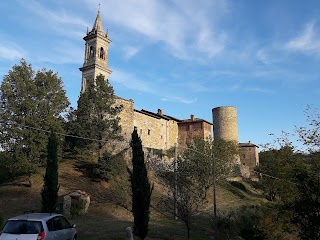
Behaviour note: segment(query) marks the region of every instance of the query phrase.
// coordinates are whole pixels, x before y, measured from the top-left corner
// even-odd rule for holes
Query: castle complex
[[[238,134],[237,111],[235,107],[220,107],[212,109],[213,123],[199,118],[196,118],[191,114],[189,119],[182,120],[165,114],[161,108],[155,113],[143,109],[139,110],[135,109],[133,100],[127,100],[120,97],[116,97],[116,105],[123,105],[123,110],[119,115],[120,119],[120,123],[125,141],[130,142],[133,129],[136,128],[141,139],[144,148],[164,151],[174,147],[177,143],[180,149],[184,149],[191,140],[195,137],[200,137],[204,138],[212,137],[212,126],[214,126],[214,138],[238,142]],[[106,80],[111,73],[111,71],[108,66],[108,46],[111,41],[108,36],[108,32],[104,32],[100,15],[99,10],[92,29],[84,36],[85,44],[84,65],[79,69],[82,73],[82,78],[81,93],[86,92],[87,81],[93,81],[98,75],[103,74]],[[253,168],[259,164],[257,146],[250,143],[240,143],[241,150],[240,159],[242,164]]]

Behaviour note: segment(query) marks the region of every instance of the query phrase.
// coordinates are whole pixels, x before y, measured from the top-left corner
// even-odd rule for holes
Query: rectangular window
[[[151,131],[152,130],[148,129],[148,135],[150,135]]]
[[[142,129],[140,129],[140,135],[142,135]]]

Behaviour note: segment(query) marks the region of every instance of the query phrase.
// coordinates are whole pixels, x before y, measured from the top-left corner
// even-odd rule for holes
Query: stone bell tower
[[[107,80],[110,73],[111,75],[111,71],[108,67],[108,46],[111,41],[108,37],[108,32],[104,33],[102,22],[100,16],[100,10],[99,10],[92,29],[89,33],[87,28],[87,35],[83,38],[85,41],[85,50],[84,63],[80,70],[82,73],[82,78],[81,93],[85,92],[89,81],[94,81],[98,75],[102,74]]]

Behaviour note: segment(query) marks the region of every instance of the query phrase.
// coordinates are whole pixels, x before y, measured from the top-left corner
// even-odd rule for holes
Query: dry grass
[[[59,195],[63,195],[78,189],[85,191],[91,195],[91,204],[88,213],[84,216],[70,218],[70,221],[76,224],[79,234],[79,240],[120,239],[125,239],[125,232],[126,228],[133,225],[133,217],[129,210],[130,206],[125,207],[121,207],[113,202],[113,194],[117,194],[111,188],[109,183],[92,182],[87,175],[87,169],[91,163],[73,160],[69,160],[59,164],[59,180],[60,186]],[[23,179],[10,185],[0,186],[0,215],[5,219],[12,216],[20,214],[24,211],[33,210],[40,211],[41,207],[41,197],[40,193],[42,188],[44,170],[33,176],[34,184],[33,188],[27,187],[26,179]],[[182,222],[165,216],[166,214],[161,214],[161,209],[156,210],[152,209],[150,219],[148,239],[174,239],[178,240],[186,239],[186,228]],[[219,209],[228,209],[250,204],[255,203],[258,199],[245,192],[243,196],[236,194],[237,188],[232,191],[226,190],[225,186],[218,186],[217,191],[217,205]],[[212,192],[210,192],[207,205],[203,206],[204,214],[197,216],[191,231],[191,235],[192,239],[211,239],[212,233],[212,225],[210,217],[207,213],[212,213]],[[160,184],[155,184],[154,196],[153,201],[156,201],[164,192]],[[151,203],[156,208],[156,202]],[[127,196],[130,198],[130,191]]]

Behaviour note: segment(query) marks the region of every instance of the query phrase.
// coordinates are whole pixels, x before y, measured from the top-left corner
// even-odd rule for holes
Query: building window
[[[104,59],[104,50],[102,46],[100,49],[100,56],[98,56],[102,59]]]
[[[244,154],[242,154],[242,157],[245,158],[247,156]]]
[[[151,131],[152,130],[148,129],[148,135],[150,135]]]
[[[94,51],[93,46],[90,46],[89,53],[89,58],[93,58],[94,56]]]
[[[142,135],[142,129],[140,129],[140,135]]]
[[[162,139],[163,138],[161,134],[160,138]]]

